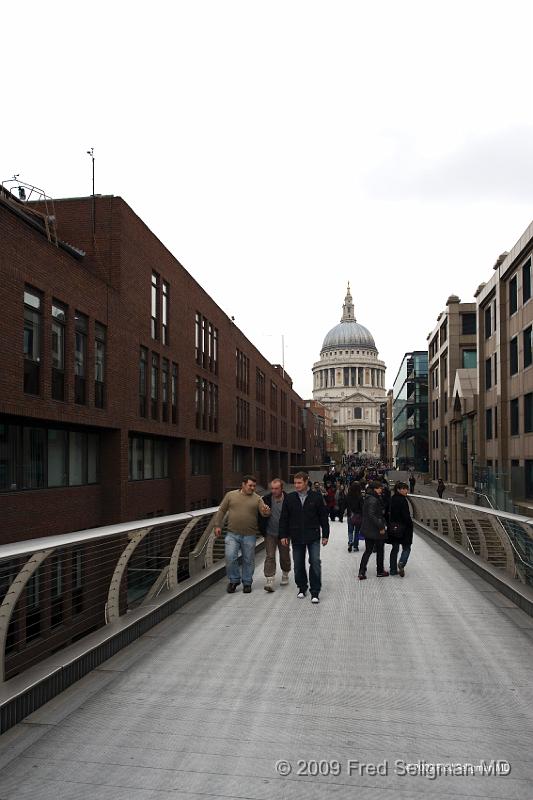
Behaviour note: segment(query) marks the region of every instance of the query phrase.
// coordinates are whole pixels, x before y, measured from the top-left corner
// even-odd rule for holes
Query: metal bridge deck
[[[227,596],[223,580],[0,738],[0,799],[75,800],[162,800],[166,798],[313,799],[356,800],[434,798],[533,798],[533,619],[451,556],[416,534],[406,577],[375,578],[375,560],[370,560],[367,582],[355,581],[360,554],[347,554],[345,524],[334,523],[330,544],[323,552],[323,590],[319,607],[297,599],[294,583],[265,594],[259,558],[253,594]],[[403,774],[403,763],[444,764],[489,765],[493,759],[511,763],[509,776],[453,775],[436,777]],[[299,762],[311,762],[308,773],[317,761],[328,775],[298,775]],[[275,764],[287,760],[293,769],[287,778],[277,774]],[[385,775],[370,775],[355,762],[378,766]]]

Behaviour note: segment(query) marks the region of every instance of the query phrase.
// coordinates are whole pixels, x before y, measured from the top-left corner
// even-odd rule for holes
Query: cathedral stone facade
[[[367,328],[356,321],[352,296],[348,285],[341,322],[331,329],[325,337],[320,354],[320,360],[313,365],[313,398],[324,404],[331,412],[333,433],[339,432],[344,440],[344,452],[379,458],[380,450],[378,438],[380,404],[386,401],[385,363],[381,361],[372,335]]]

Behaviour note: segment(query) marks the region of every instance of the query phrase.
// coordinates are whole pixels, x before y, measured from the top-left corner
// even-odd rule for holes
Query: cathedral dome
[[[338,324],[328,332],[323,342],[321,351],[350,347],[367,348],[376,350],[376,346],[373,337],[368,329],[354,320],[350,321],[344,321]]]
[[[349,283],[343,307],[343,315],[340,323],[338,324],[329,331],[324,339],[321,352],[350,347],[364,348],[377,350],[373,337],[368,329],[356,321],[354,313],[354,308]]]

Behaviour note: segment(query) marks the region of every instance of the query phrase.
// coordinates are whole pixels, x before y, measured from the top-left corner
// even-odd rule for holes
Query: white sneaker
[[[319,602],[319,598],[318,596],[314,596],[311,598],[311,602],[314,604],[318,604]]]
[[[275,591],[274,588],[274,577],[267,577],[266,580],[264,588],[265,591],[270,592],[270,593]]]
[[[283,570],[280,584],[281,585],[288,585],[289,583],[289,573],[284,571]]]
[[[298,599],[302,599],[305,598],[305,592],[300,591],[297,596]]]

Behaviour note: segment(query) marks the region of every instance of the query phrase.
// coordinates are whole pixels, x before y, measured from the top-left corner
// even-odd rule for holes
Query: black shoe
[[[354,550],[354,552],[359,552],[359,547],[357,546],[353,548]]]
[[[381,571],[383,572],[378,572],[377,575],[377,577],[385,577],[389,576],[389,572],[385,570]]]
[[[226,591],[228,592],[226,593],[234,593],[239,584],[230,582],[227,587]]]
[[[351,543],[349,543],[348,546],[348,552],[352,552],[352,547],[353,547]]]
[[[389,573],[389,575],[394,576],[398,574],[398,572],[391,570]]]
[[[366,574],[361,574],[361,572],[358,576],[358,579],[361,580],[365,580],[367,578]]]
[[[398,569],[399,575],[403,578],[405,574],[404,569],[404,565],[399,565]]]
[[[251,593],[252,591],[252,586],[250,585],[244,585],[243,588],[243,593]]]

